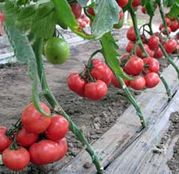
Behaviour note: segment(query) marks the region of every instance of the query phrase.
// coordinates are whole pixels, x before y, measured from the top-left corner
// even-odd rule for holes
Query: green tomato
[[[63,63],[69,58],[70,54],[70,49],[68,44],[64,39],[60,38],[52,37],[54,38],[49,39],[46,43],[44,49],[45,55],[48,61],[53,64],[61,64]]]

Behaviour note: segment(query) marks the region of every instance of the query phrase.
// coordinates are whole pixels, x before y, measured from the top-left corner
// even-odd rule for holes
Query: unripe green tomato
[[[52,37],[54,38],[49,39],[46,43],[44,47],[44,49],[45,55],[48,61],[53,64],[60,64],[64,63],[69,57],[70,55],[70,50],[69,45],[64,39],[60,38]]]

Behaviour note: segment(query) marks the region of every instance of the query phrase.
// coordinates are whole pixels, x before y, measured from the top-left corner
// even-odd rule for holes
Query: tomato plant
[[[161,80],[165,86],[169,99],[171,96],[170,89],[164,77],[160,76],[160,66],[158,60],[154,59],[165,58],[173,66],[179,75],[179,70],[170,55],[177,52],[178,44],[172,37],[171,39],[169,34],[178,30],[178,2],[165,0],[163,5],[159,0],[155,1],[139,0],[117,0],[98,1],[72,0],[32,1],[19,0],[15,1],[5,0],[3,7],[3,15],[0,14],[0,22],[4,21],[4,13],[5,15],[5,29],[14,49],[18,61],[28,64],[28,70],[32,83],[32,103],[23,110],[21,118],[16,122],[15,126],[8,129],[4,128],[0,129],[0,151],[3,155],[3,161],[6,166],[13,170],[20,170],[29,164],[29,153],[31,162],[38,165],[51,163],[59,160],[67,153],[67,144],[65,136],[69,128],[86,148],[98,172],[102,174],[103,170],[99,158],[80,129],[72,120],[70,116],[66,113],[49,88],[45,72],[45,68],[42,54],[44,54],[48,61],[53,64],[63,64],[69,57],[70,53],[70,49],[68,44],[63,37],[58,38],[56,24],[60,25],[64,29],[72,30],[71,31],[86,40],[95,40],[100,42],[101,47],[90,56],[88,61],[81,73],[71,73],[67,79],[67,84],[70,90],[71,90],[80,96],[94,101],[101,100],[107,95],[108,87],[112,83],[115,87],[120,88],[136,110],[143,129],[145,126],[145,121],[141,110],[129,88],[136,90],[141,90],[156,87]],[[128,54],[120,57],[120,53],[116,42],[112,33],[112,28],[119,29],[123,26],[124,13],[128,11],[134,25],[129,27],[126,36],[129,41],[126,48]],[[154,33],[152,27],[152,20],[158,7],[162,21],[158,33]],[[149,16],[149,21],[139,28],[136,11],[140,5],[144,14]],[[96,53],[100,53],[105,61],[93,57]],[[170,7],[167,15],[163,12],[163,6]],[[45,97],[48,106],[40,101],[42,97]],[[15,157],[19,155],[20,164],[16,164]],[[23,148],[29,146],[29,152]],[[89,32],[84,29],[89,26]],[[19,145],[24,147],[17,147]],[[13,150],[9,146],[14,148]]]

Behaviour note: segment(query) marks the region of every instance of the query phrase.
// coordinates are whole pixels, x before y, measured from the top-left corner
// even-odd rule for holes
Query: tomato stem
[[[161,0],[157,0],[156,2],[157,2],[159,9],[161,18],[162,18],[163,25],[164,25],[167,36],[168,37],[169,37],[169,33],[167,28],[167,24],[165,20],[164,12],[162,7]]]
[[[94,164],[99,174],[103,174],[103,168],[100,163],[99,158],[94,150],[83,133],[72,120],[70,116],[65,112],[58,102],[53,94],[49,88],[48,84],[46,80],[46,77],[43,63],[42,56],[41,54],[36,54],[36,59],[38,74],[41,84],[42,90],[44,91],[44,95],[48,102],[54,110],[57,113],[61,114],[68,120],[70,127],[70,129],[74,134],[79,141],[85,146],[86,146],[86,151],[88,152],[92,159],[92,161]],[[36,49],[33,50],[36,52],[42,53],[43,44],[43,40],[38,38],[36,38],[36,41],[34,47],[38,47],[38,50]]]

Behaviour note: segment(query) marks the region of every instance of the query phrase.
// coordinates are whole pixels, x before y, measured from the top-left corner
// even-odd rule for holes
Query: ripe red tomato
[[[124,67],[125,72],[130,75],[138,75],[142,72],[144,64],[142,59],[136,56],[131,56],[129,60],[127,62]]]
[[[155,50],[158,49],[159,45],[159,38],[156,36],[154,35],[150,37],[148,41],[148,45],[151,50]]]
[[[107,87],[106,83],[100,80],[95,81],[97,82],[90,82],[85,85],[85,92],[84,90],[85,97],[86,97],[92,100],[99,100],[103,98],[107,93],[108,88]]]
[[[154,57],[159,59],[163,57],[163,53],[161,49],[159,47],[155,52]]]
[[[65,140],[61,140],[64,141],[60,143],[60,140],[59,142],[55,142],[51,140],[47,140],[45,139],[33,144],[29,149],[30,157],[31,162],[37,165],[42,165],[54,162],[59,160],[62,156],[62,154],[65,154],[67,150],[67,143],[65,146]]]
[[[67,142],[66,138],[63,138],[57,141],[59,145],[59,150],[58,148],[59,153],[57,154],[59,154],[57,160],[57,161],[63,158],[67,152],[68,148]]]
[[[21,147],[17,148],[19,149],[13,150],[9,148],[5,149],[2,154],[2,160],[4,165],[8,168],[12,170],[17,171],[24,169],[29,163],[30,161],[30,157],[29,153],[25,148]]]
[[[140,4],[141,6],[141,0],[133,0],[132,3],[132,7],[135,8],[139,6]]]
[[[175,32],[178,28],[178,22],[179,21],[175,20],[171,22],[170,28],[172,32]]]
[[[71,73],[68,77],[67,82],[69,89],[70,89],[74,92],[81,96],[84,96],[84,89],[86,82],[82,79],[78,73]]]
[[[134,46],[134,42],[130,41],[129,41],[126,47],[126,51],[130,53],[132,50]]]
[[[143,14],[146,14],[147,12],[145,7],[142,7],[141,10]]]
[[[122,8],[126,6],[128,4],[128,0],[117,0],[118,5]]]
[[[136,40],[136,36],[135,31],[133,27],[130,27],[127,32],[127,36],[128,40],[133,41],[135,42]]]
[[[101,80],[105,82],[107,86],[108,85],[111,83],[112,74],[112,71],[110,69],[106,64],[102,62],[97,64],[92,61],[92,65],[93,65],[91,72],[91,75],[97,80]]]
[[[159,64],[158,60],[155,60],[157,59],[150,57],[145,58],[143,59],[145,66],[144,67],[147,65],[146,69],[145,67],[144,70],[146,73],[150,72],[154,72],[158,73],[160,68],[160,64]]]
[[[23,128],[17,133],[16,138],[16,140],[18,144],[24,147],[26,147],[30,146],[37,141],[38,137],[38,134],[31,133],[27,132],[25,128]]]
[[[141,34],[141,38],[143,43],[146,44],[148,41],[145,35],[143,34]]]
[[[71,3],[70,5],[73,13],[76,18],[79,18],[81,16],[82,8],[80,4],[78,3]]]
[[[95,16],[95,13],[93,8],[92,7],[88,7],[87,11],[91,16]]]
[[[176,40],[172,39],[169,39],[169,40],[165,42],[164,46],[167,52],[168,54],[169,52],[169,54],[174,52],[176,50],[177,44]]]
[[[8,147],[10,147],[8,146],[12,143],[11,142],[10,138],[6,135],[7,129],[6,127],[1,126],[0,129],[0,154]]]
[[[146,86],[145,78],[143,76],[139,76],[133,80],[130,81],[129,84],[130,87],[136,90],[141,90],[145,88]]]
[[[32,103],[31,103],[23,110],[21,118],[22,124],[23,126],[28,132],[38,134],[44,132],[50,124],[51,122],[51,118],[49,117],[44,116],[36,110],[36,109]],[[46,104],[42,103],[41,102],[41,107],[46,113],[50,114],[50,110],[48,106]]]
[[[117,79],[113,73],[111,84],[112,83],[114,87],[119,88],[121,88],[121,85],[120,85],[118,80]],[[124,81],[127,87],[128,85],[129,87],[129,80],[124,80]]]
[[[51,140],[55,141],[64,138],[67,133],[69,128],[69,124],[68,122],[63,116],[59,115],[54,115],[51,120],[51,123],[45,133],[46,137]]]
[[[136,49],[136,53],[138,57],[144,58],[145,56],[145,54],[140,47],[141,46],[137,46]],[[152,57],[154,56],[154,51],[151,50],[148,45],[144,44],[144,48],[151,58]]]
[[[155,87],[156,86],[157,86],[160,81],[160,79],[157,73],[153,72],[148,73],[145,77],[146,85],[146,87],[151,88]]]
[[[167,26],[170,26],[171,24],[171,20],[167,17],[165,17],[165,19]]]
[[[171,32],[171,28],[169,27],[167,27],[167,31],[166,30],[164,26],[163,25],[162,23],[159,28],[160,31],[165,35],[167,35],[167,32],[168,32],[169,35]]]

